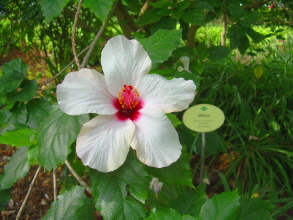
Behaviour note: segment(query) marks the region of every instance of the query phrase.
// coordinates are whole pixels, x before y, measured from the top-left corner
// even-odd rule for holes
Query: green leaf
[[[176,3],[175,9],[176,8],[178,10],[183,11],[187,8],[188,8],[191,3],[187,1],[183,1]]]
[[[239,41],[240,41],[239,47],[238,45],[238,49],[242,56],[243,55],[244,55],[249,46],[249,40],[247,36],[244,36],[246,37],[242,37]]]
[[[8,206],[9,201],[11,197],[11,195],[9,191],[10,190],[4,190],[0,191],[0,211],[4,208]]]
[[[160,209],[154,208],[151,212],[150,216],[144,219],[147,220],[180,220],[184,219],[182,217],[176,210],[169,208]]]
[[[197,8],[210,10],[211,12],[213,9],[213,8],[208,2],[202,1],[196,1],[195,3]]]
[[[20,129],[25,129],[29,127],[27,125],[26,127],[27,114],[27,110],[25,104],[22,102],[16,102],[13,107],[10,111],[5,110],[7,109],[2,109],[2,110],[0,114],[0,121],[2,121],[2,123],[5,123],[5,127],[0,133],[4,133],[7,131],[15,130],[15,129],[19,130]],[[2,119],[1,120],[3,112],[5,117],[6,118]]]
[[[177,25],[176,19],[178,21],[184,12],[179,10],[174,10],[173,12],[172,10],[171,17],[176,20],[173,21],[176,22]]]
[[[206,45],[205,46],[205,42],[202,42],[198,44],[196,49],[195,47],[194,50],[193,50],[197,56],[198,56],[200,60],[203,60],[208,57],[209,53],[208,55],[207,49],[208,49]],[[199,63],[199,60],[198,61]]]
[[[194,217],[198,217],[200,213],[200,211],[203,205],[206,202],[207,198],[206,194],[204,192],[201,187],[197,187],[196,190],[189,191],[185,191],[183,194],[179,195],[179,196],[176,200],[172,201],[170,207],[174,208],[177,211],[181,214],[189,214],[189,215]]]
[[[229,7],[229,11],[232,16],[233,17],[237,19],[239,19],[245,16],[245,12],[243,8],[240,5],[240,3],[230,3],[228,9]]]
[[[198,218],[195,218],[189,215],[182,215],[183,220],[198,220]]]
[[[206,24],[212,21],[217,18],[217,13],[216,13],[213,11],[208,11],[205,15],[205,22]]]
[[[22,81],[25,79],[26,75],[26,70],[27,66],[26,65],[22,60],[23,59],[18,58],[18,59],[13,60],[8,63],[3,64],[2,68],[3,74],[2,78],[1,76],[0,79],[0,85],[1,85],[0,89],[0,93],[3,92],[10,92],[18,88]]]
[[[228,47],[224,46],[213,46],[209,48],[207,49],[209,50],[207,50],[210,55],[209,54],[209,59],[214,60],[220,60],[228,56],[230,52],[230,49]]]
[[[149,189],[149,181],[147,178],[147,173],[145,169],[145,165],[138,161],[135,155],[131,152],[130,152],[126,161],[120,168],[112,172],[106,173],[99,172],[95,170],[90,170],[91,188],[92,192],[95,198],[96,204],[96,208],[101,211],[102,216],[105,220],[109,219],[117,219],[121,220],[128,219],[143,219],[145,216],[145,211],[141,204],[139,203],[130,196],[128,196],[127,189],[127,185],[131,186],[130,187],[130,192],[134,197],[143,202],[147,197],[147,192]]]
[[[7,75],[8,75],[14,72],[18,72],[19,74],[20,76],[21,74],[24,79],[26,77],[26,73],[27,67],[26,62],[25,64],[21,58],[17,58],[7,63],[3,64],[2,69],[4,76]]]
[[[238,46],[241,42],[240,43],[237,37],[231,37],[230,40],[230,48],[233,49],[237,48]]]
[[[18,123],[25,124],[27,119],[27,110],[25,104],[21,102],[22,103],[16,102],[12,109],[10,111],[11,115],[9,119],[8,118],[7,123],[12,124]]]
[[[139,26],[145,26],[145,25],[158,22],[162,17],[163,16],[158,13],[160,11],[157,9],[152,9],[150,10],[149,10],[144,13],[143,14],[139,19],[138,22]]]
[[[167,114],[167,116],[172,123],[174,127],[176,127],[180,124],[182,124],[182,123],[177,117],[177,116],[171,113],[169,114]]]
[[[37,164],[37,162],[38,162],[36,158],[37,158],[38,153],[38,149],[35,145],[35,147],[31,147],[28,152],[28,159],[30,164],[33,165]]]
[[[94,203],[93,198],[85,197],[84,205],[79,208],[78,213],[78,217],[82,220],[92,220],[96,219],[94,217],[94,212],[95,208],[94,207]]]
[[[152,61],[153,66],[153,68],[155,64],[161,63],[167,60],[172,54],[172,53],[176,48],[177,47],[181,37],[181,31],[179,30],[158,30],[156,33],[149,37],[145,39],[141,39],[139,40],[150,57]]]
[[[189,10],[183,13],[182,18],[182,19],[188,23],[195,25],[204,26],[205,24],[205,17],[204,10],[198,9],[191,9],[193,10]]]
[[[48,170],[54,169],[60,164],[64,163],[70,151],[69,147],[76,139],[81,127],[85,122],[89,120],[88,115],[72,116],[64,113],[55,105],[52,109],[50,116],[42,123],[39,129],[38,140],[38,160],[41,166],[45,167]]]
[[[239,212],[240,206],[240,205],[239,201],[240,197],[238,193],[238,189],[236,189],[236,190],[228,192],[224,192],[220,194],[216,195],[214,195],[211,199],[207,200],[205,204],[202,207],[200,214],[200,219],[208,220],[223,219],[235,220],[238,219],[237,216]]]
[[[180,157],[176,162],[172,164],[167,167],[161,168],[155,168],[149,167],[149,172],[155,177],[159,178],[160,182],[165,182],[179,184],[187,186],[194,187],[192,182],[191,173],[189,167],[189,158],[187,154],[183,151],[181,156]]]
[[[154,191],[154,189],[150,189],[148,196],[148,198],[146,201],[145,205],[150,207],[165,208],[170,208],[170,203],[172,200],[176,200],[180,194],[182,194],[186,188],[187,187],[177,184],[170,183],[166,182],[163,182],[163,186],[162,185],[161,191],[160,189],[157,195]],[[159,182],[162,182],[160,179],[159,178]]]
[[[173,6],[172,5],[170,2],[164,1],[160,1],[156,2],[149,2],[149,5],[153,7],[154,8],[159,8],[163,9],[169,7]]]
[[[46,20],[49,22],[54,18],[60,15],[62,11],[68,2],[70,0],[42,0],[41,4],[41,8],[43,12],[43,14]]]
[[[194,74],[190,72],[188,72],[184,70],[185,71],[177,72],[175,76],[177,78],[184,78],[186,80],[191,80],[195,83],[196,87],[198,87],[200,83],[201,79],[199,76],[197,76]]]
[[[172,78],[174,75],[174,70],[172,69],[157,69],[150,71],[149,74],[157,74],[162,76],[166,78]]]
[[[259,43],[266,38],[265,36],[260,33],[255,31],[254,29],[250,28],[247,30],[247,33],[252,39],[255,43]]]
[[[49,113],[51,109],[52,105],[48,101],[38,98],[36,98],[31,100],[26,104],[28,113],[27,124],[28,125],[32,128],[38,128],[43,121],[49,116]]]
[[[8,111],[4,108],[0,110],[0,128],[4,127],[6,122],[7,122],[7,117]]]
[[[273,209],[274,209],[274,205],[271,204],[258,198],[250,198],[248,199],[240,200],[240,210],[239,215],[237,219],[242,220],[254,220],[265,219],[269,219],[270,214]]]
[[[176,24],[177,24],[176,20],[175,20],[171,17],[164,16],[164,18],[163,16],[161,20],[160,18],[160,21],[152,25],[150,29],[152,33],[154,33],[159,30],[161,29],[172,30],[176,28]]]
[[[239,21],[240,24],[248,28],[252,25],[254,24],[263,16],[262,13],[256,12],[252,13],[251,13],[247,15],[244,19]]]
[[[86,197],[84,193],[84,187],[78,186],[76,186],[70,190],[65,192],[57,197],[57,200],[52,203],[50,208],[43,220],[53,220],[60,219],[65,220],[80,219],[80,220],[84,219],[83,216],[79,216],[79,208],[83,206],[84,204],[85,197]]]
[[[32,130],[27,129],[25,130],[20,130],[9,132],[7,132],[0,136],[0,143],[9,145],[14,146],[32,146],[36,144],[37,143],[36,136],[36,132]]]
[[[28,101],[34,97],[38,88],[38,85],[36,81],[35,80],[31,80],[25,79],[20,86],[20,88],[21,90],[14,95],[11,99],[11,101]]]
[[[228,29],[227,37],[231,38],[237,36],[238,31],[241,30],[238,26],[234,24],[235,25],[231,25]]]
[[[197,62],[192,63],[191,68],[192,69],[193,69],[199,74],[200,74],[204,71],[205,67],[205,64],[203,62],[199,61]],[[197,86],[199,85],[197,84],[196,84]]]
[[[23,81],[24,77],[17,72],[15,71],[12,72],[12,73],[6,76],[2,76],[0,79],[0,83],[1,85],[0,89],[0,93],[5,92],[10,92],[18,88],[21,82]]]
[[[24,177],[27,173],[29,170],[29,164],[27,155],[28,149],[28,147],[23,147],[19,149],[18,149],[8,162],[4,167],[4,175],[0,183],[0,189],[7,189],[11,187],[18,179]]]
[[[105,20],[109,12],[114,1],[115,0],[84,0],[84,6],[88,7],[92,13],[93,13],[99,18],[103,21]]]

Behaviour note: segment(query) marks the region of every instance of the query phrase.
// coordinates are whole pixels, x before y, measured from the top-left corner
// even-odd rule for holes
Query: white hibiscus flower
[[[149,166],[160,168],[167,166],[176,161],[180,157],[182,147],[179,142],[178,134],[165,114],[186,109],[193,100],[196,86],[193,81],[187,81],[181,78],[168,80],[159,75],[148,73],[151,67],[151,61],[147,53],[137,40],[128,40],[122,36],[116,36],[108,41],[102,52],[101,62],[104,75],[92,69],[82,69],[76,72],[68,73],[62,83],[57,86],[57,98],[60,109],[70,115],[77,115],[89,113],[95,113],[100,114],[84,124],[77,138],[76,149],[77,154],[85,165],[103,172],[113,171],[123,164],[131,147],[135,150],[139,160]]]

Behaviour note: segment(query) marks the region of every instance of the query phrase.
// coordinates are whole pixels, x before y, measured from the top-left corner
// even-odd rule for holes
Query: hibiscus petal
[[[68,114],[72,115],[76,115],[88,113],[107,114],[113,114],[117,111],[113,104],[114,97],[108,92],[104,76],[100,73],[92,69],[82,69],[76,72],[72,72],[67,74],[64,80],[61,84],[57,85],[57,96],[58,104],[61,110]]]
[[[108,41],[102,52],[101,58],[101,62],[108,87],[112,95],[117,96],[124,84],[133,86],[139,78],[143,75],[148,73],[151,67],[151,61],[147,53],[143,48],[141,44],[136,40],[128,40],[123,36],[116,36]]]
[[[81,159],[84,164],[90,167],[98,170],[102,172],[109,172],[114,170],[118,168],[123,164],[126,159],[134,132],[135,126],[131,120],[121,122],[116,120],[116,115],[99,115],[94,118],[90,121],[84,124],[77,139],[76,146],[76,150],[77,154]]]
[[[163,112],[148,108],[144,108],[140,111],[141,115],[138,121],[134,121],[136,128],[131,146],[132,148],[136,150],[139,160],[149,166],[155,167],[159,168],[167,166],[176,161],[180,156],[182,147],[179,141],[178,134],[170,121]]]
[[[143,76],[139,79],[135,87],[139,92],[143,100],[145,105],[153,106],[153,108],[158,108],[167,113],[181,111],[188,108],[189,104],[194,100],[196,86],[192,80],[185,80],[182,78],[175,78],[171,80],[167,80],[163,77],[159,75],[155,74],[151,74]]]

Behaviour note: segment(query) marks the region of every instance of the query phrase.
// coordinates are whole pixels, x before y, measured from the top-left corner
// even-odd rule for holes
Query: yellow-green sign
[[[188,128],[197,132],[209,132],[215,130],[220,127],[223,123],[225,119],[224,112],[223,114],[222,110],[215,106],[208,104],[200,104],[192,107],[186,110],[183,116],[183,122]]]

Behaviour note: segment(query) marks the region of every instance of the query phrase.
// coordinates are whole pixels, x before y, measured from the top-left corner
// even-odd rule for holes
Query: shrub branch
[[[39,88],[40,87],[41,87],[49,83],[59,76],[61,74],[74,63],[75,60],[73,59],[71,62],[58,73],[56,74],[51,78],[44,83],[40,84]],[[88,46],[82,50],[78,55],[77,53],[77,57],[78,57],[85,52],[90,48],[90,45]]]
[[[114,11],[115,11],[118,4],[118,2],[116,1],[113,6],[102,26],[95,37],[92,43],[90,44],[89,49],[83,60],[82,65],[81,63],[81,68],[84,68],[89,59],[98,40],[101,35],[104,31],[107,25],[111,18]]]
[[[119,24],[122,30],[125,37],[130,38],[132,37],[132,32],[136,32],[138,28],[134,22],[133,18],[130,16],[128,12],[125,8],[121,1],[119,0],[118,3],[117,9],[115,10],[115,14],[117,18]]]
[[[82,0],[80,0],[78,4],[77,9],[75,16],[74,24],[72,30],[72,34],[71,38],[72,42],[72,49],[74,57],[75,62],[79,70],[80,68],[80,63],[77,55],[76,48],[75,37],[76,29],[78,21],[78,18],[79,16],[82,3]]]
[[[76,178],[80,185],[84,186],[87,192],[92,195],[91,191],[89,187],[79,176],[75,171],[67,160],[66,159],[65,163],[72,175]]]

